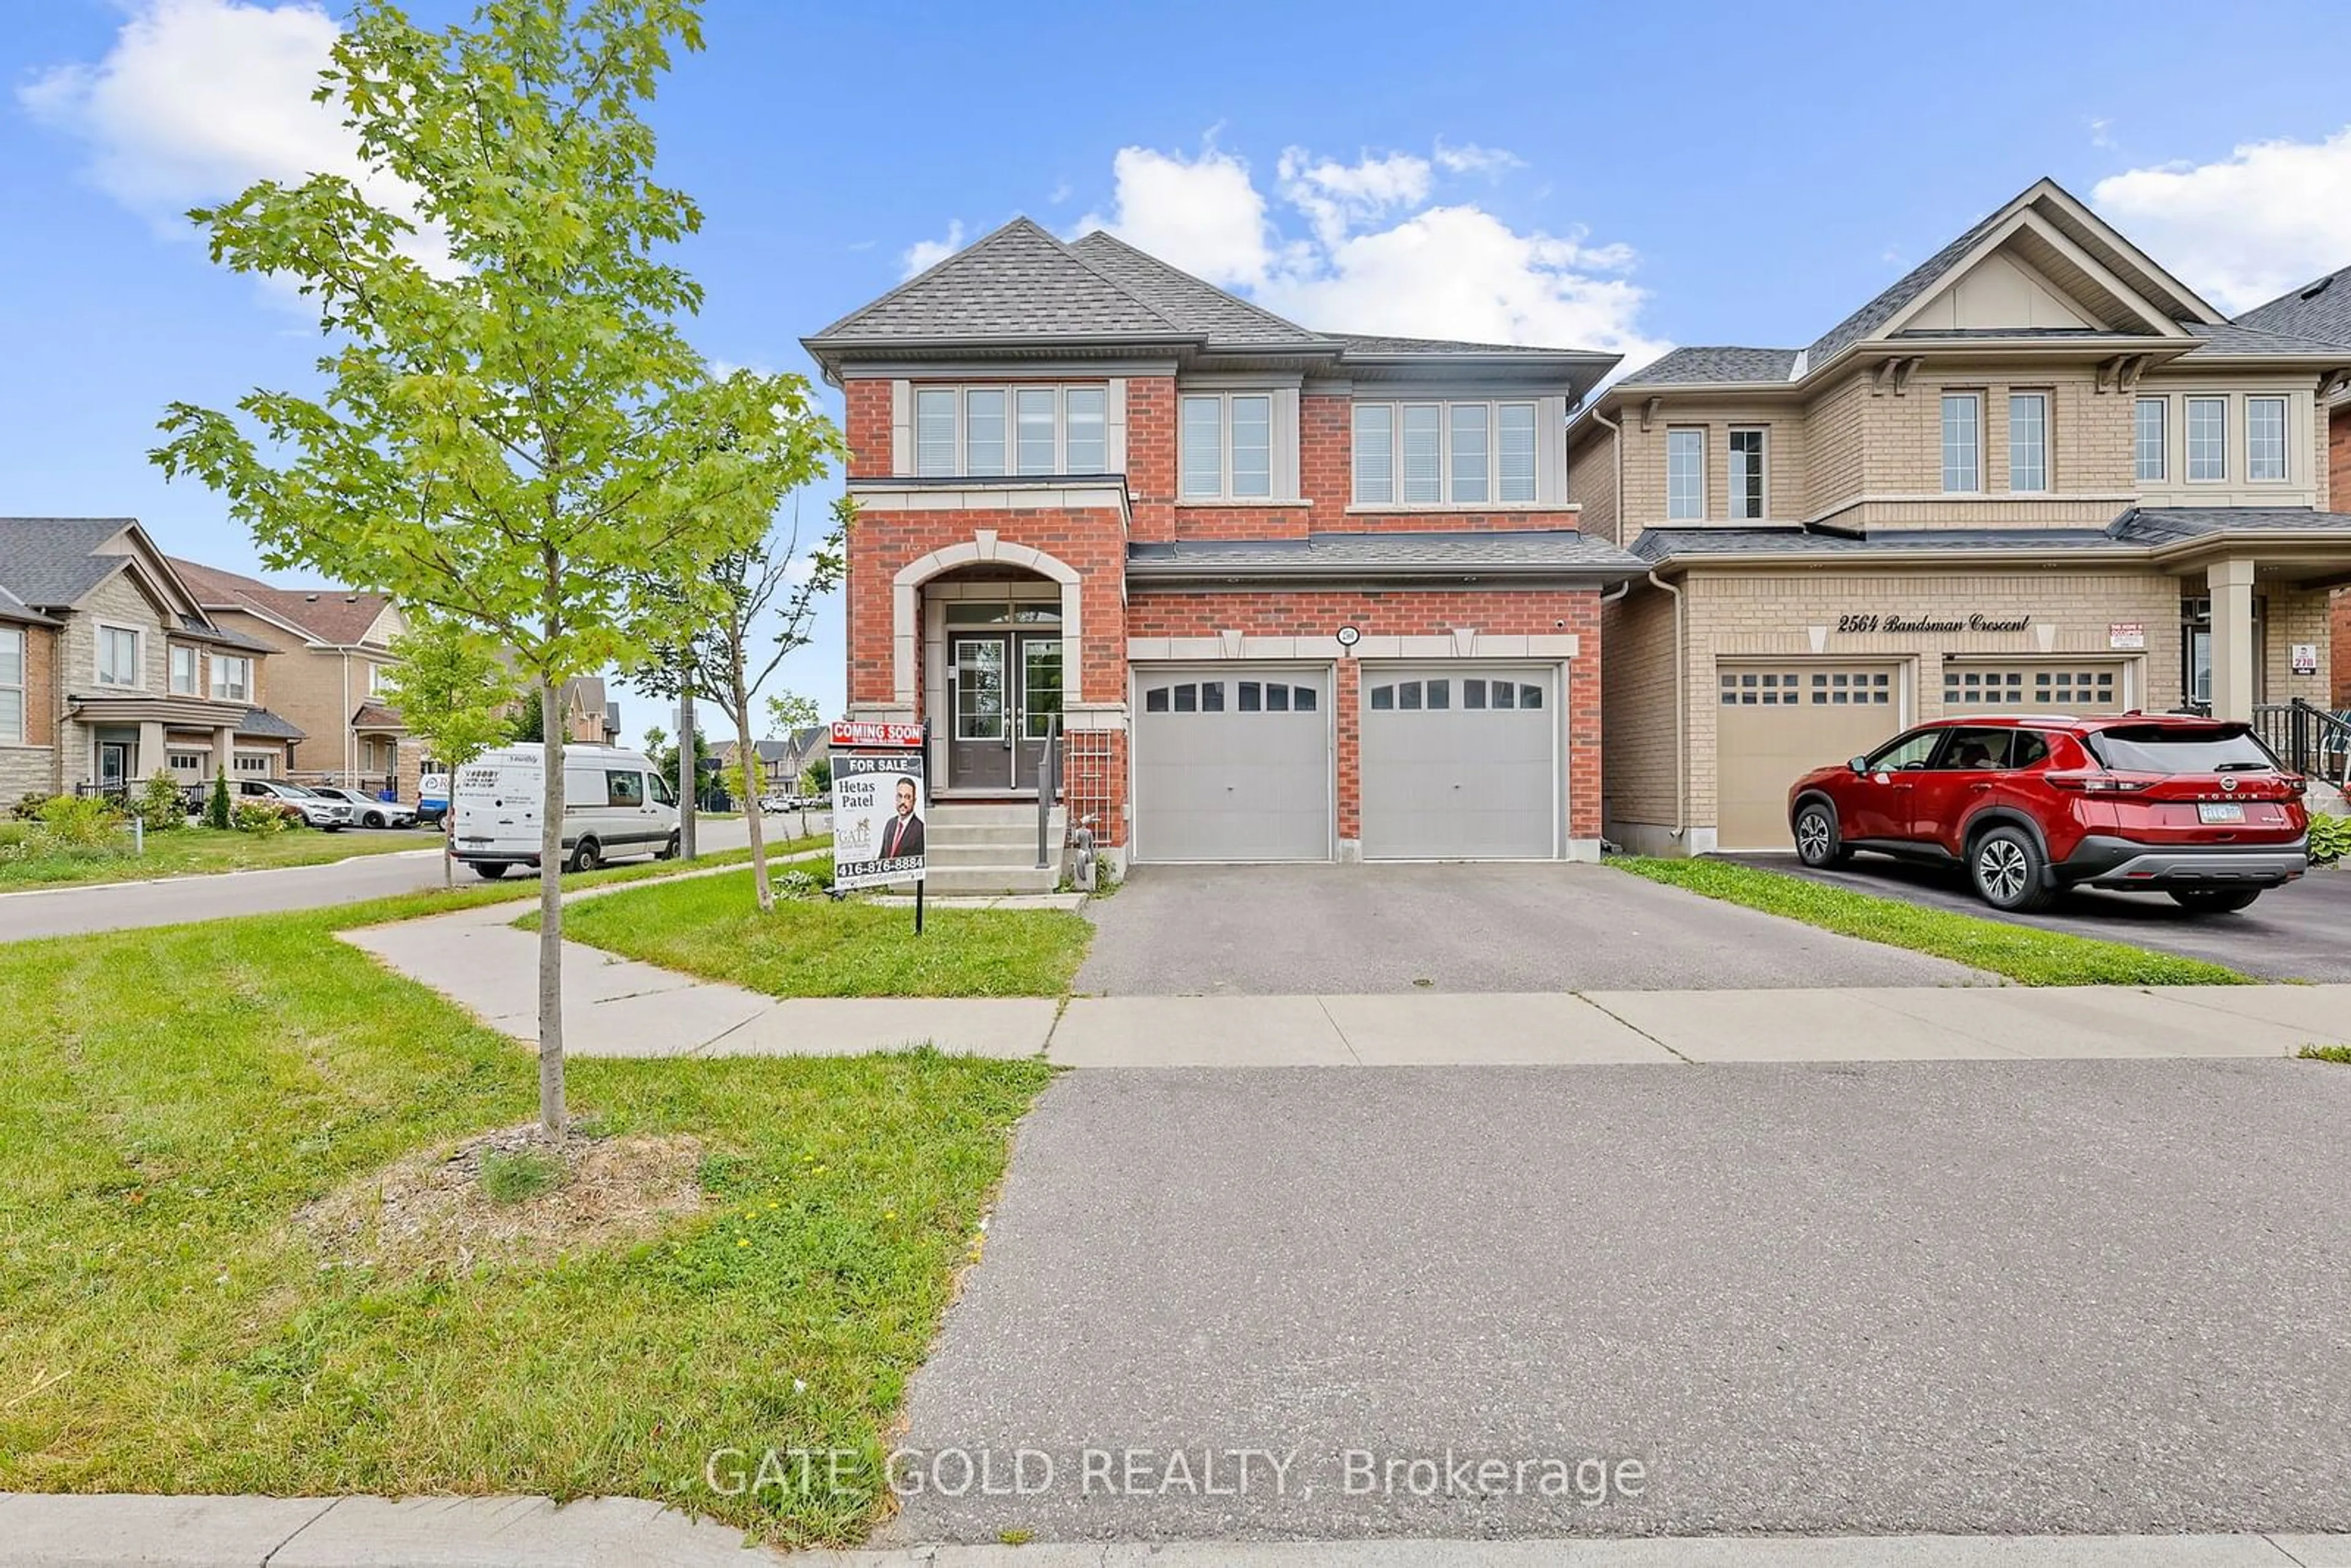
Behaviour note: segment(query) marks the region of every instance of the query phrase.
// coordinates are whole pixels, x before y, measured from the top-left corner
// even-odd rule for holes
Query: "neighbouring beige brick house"
[[[2237,719],[2294,698],[2327,700],[2328,590],[2351,580],[2351,515],[2330,510],[2326,414],[2351,371],[2351,332],[2336,338],[2224,318],[2054,183],[2039,182],[1804,349],[1680,348],[1607,390],[1570,422],[1567,479],[1588,531],[1626,547],[1653,569],[1605,611],[1604,811],[1609,838],[1640,851],[1672,853],[1784,846],[1786,788],[1801,771],[1867,750],[1910,724],[1957,709],[2092,712],[2201,706]]]
[[[404,628],[398,609],[387,595],[334,587],[283,587],[175,557],[171,564],[197,597],[206,618],[268,650],[272,706],[308,737],[298,772],[306,782],[329,782],[377,792],[392,787],[406,728],[377,695],[395,658],[391,644]]]
[[[191,589],[135,520],[125,518],[0,518],[0,801],[26,795],[131,788],[162,769],[191,786],[211,778],[216,768],[249,777],[287,774],[304,731],[269,706],[269,646],[207,617]]]

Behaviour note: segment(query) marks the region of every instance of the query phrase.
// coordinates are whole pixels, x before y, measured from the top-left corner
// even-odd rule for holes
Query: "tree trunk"
[[[764,810],[756,788],[755,770],[759,763],[752,737],[749,703],[738,682],[737,698],[732,706],[738,743],[738,769],[741,779],[758,906],[764,912],[772,912],[775,902],[769,876],[764,838]]]
[[[550,1139],[560,1139],[566,1129],[561,986],[562,906],[560,879],[563,868],[562,831],[564,812],[563,713],[554,684],[543,677],[539,684],[543,747],[543,779],[540,873],[540,928],[538,959],[538,1033],[541,1133]]]
[[[458,768],[452,763],[448,768],[448,781],[443,822],[444,892],[454,892],[454,841],[456,816]]]
[[[680,707],[679,778],[681,861],[691,862],[697,855],[696,811],[699,768],[696,743],[691,664],[682,669],[679,696]]]

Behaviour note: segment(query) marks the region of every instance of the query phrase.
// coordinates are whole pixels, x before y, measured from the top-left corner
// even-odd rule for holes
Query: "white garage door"
[[[1332,768],[1329,740],[1329,672],[1229,665],[1213,669],[1138,669],[1138,713],[1134,721],[1135,858],[1152,862],[1322,861],[1332,858]]]
[[[1559,810],[1556,759],[1558,724],[1552,671],[1503,670],[1458,664],[1409,669],[1366,668],[1362,678],[1362,846],[1366,859],[1551,858],[1556,854]]]
[[[1718,678],[1718,846],[1727,851],[1791,848],[1787,792],[1797,778],[1814,768],[1847,759],[1892,737],[1900,729],[1899,675],[1897,665],[1787,662],[1720,666]]]

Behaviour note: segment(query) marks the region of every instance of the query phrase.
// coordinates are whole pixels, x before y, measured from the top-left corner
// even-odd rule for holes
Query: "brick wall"
[[[844,384],[845,422],[844,434],[852,450],[847,473],[851,478],[886,477],[892,473],[893,452],[892,434],[893,383],[890,380],[848,380]]]
[[[1637,591],[1604,609],[1602,636],[1605,649],[1604,821],[1614,837],[1620,821],[1671,828],[1678,805],[1679,777],[1675,721],[1680,685],[1675,664],[1673,599],[1661,591]]]
[[[1565,666],[1570,837],[1585,841],[1599,837],[1602,775],[1600,595],[1587,591],[1329,591],[1137,594],[1129,606],[1126,629],[1134,637],[1203,637],[1233,631],[1247,636],[1322,635],[1343,624],[1353,624],[1367,637],[1443,635],[1465,629],[1502,636],[1578,634],[1581,653]],[[1357,841],[1361,837],[1358,664],[1350,659],[1339,661],[1335,694],[1339,838]]]
[[[1130,497],[1132,537],[1138,540],[1161,541],[1177,538],[1177,409],[1175,382],[1172,377],[1134,377],[1126,381],[1126,480]]]

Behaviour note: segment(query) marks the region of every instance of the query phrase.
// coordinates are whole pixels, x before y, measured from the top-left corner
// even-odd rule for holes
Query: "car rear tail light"
[[[2143,791],[2150,787],[2153,779],[2125,778],[2108,774],[2067,774],[2053,772],[2044,776],[2045,781],[2052,786],[2063,789],[2101,794],[2119,794]]]

